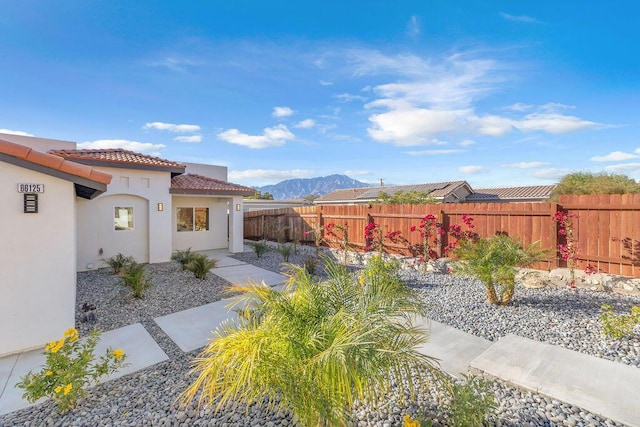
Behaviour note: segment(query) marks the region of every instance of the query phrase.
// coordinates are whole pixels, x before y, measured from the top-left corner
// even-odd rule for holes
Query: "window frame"
[[[210,212],[210,208],[205,206],[180,206],[176,208],[176,232],[180,233],[185,232],[205,232],[211,230]],[[181,210],[187,210],[191,211],[190,229],[184,225],[189,225],[189,223],[185,224],[182,220],[187,217],[185,216],[181,219]],[[204,214],[204,221],[200,218],[198,214]]]
[[[132,231],[135,229],[134,208],[133,206],[114,206],[113,216],[114,220],[114,231]],[[119,229],[119,223],[121,223],[120,218],[120,213],[123,209],[127,211],[127,226],[123,226]]]

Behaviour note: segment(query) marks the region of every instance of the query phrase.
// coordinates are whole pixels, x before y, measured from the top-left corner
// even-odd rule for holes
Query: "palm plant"
[[[290,410],[301,425],[312,426],[345,425],[354,400],[378,401],[389,389],[392,378],[401,384],[406,381],[411,397],[416,392],[412,377],[418,376],[420,384],[427,384],[426,374],[441,376],[434,359],[417,351],[415,347],[427,341],[426,331],[412,324],[412,317],[425,314],[424,303],[400,281],[394,266],[377,263],[375,267],[367,266],[359,279],[349,274],[347,268],[325,258],[328,280],[319,283],[302,267],[290,266],[290,277],[285,290],[279,291],[264,285],[233,286],[232,290],[245,294],[237,303],[241,307],[239,320],[225,322],[215,332],[215,337],[196,359],[194,371],[198,378],[180,395],[184,406],[200,391],[199,403],[217,401],[216,410],[242,405],[265,404],[268,410]],[[380,276],[380,268],[386,269]]]
[[[146,273],[144,264],[140,264],[134,261],[132,261],[121,270],[121,277],[124,284],[132,290],[134,297],[140,299],[144,297],[144,292],[153,285],[150,278]]]
[[[216,267],[218,260],[216,259],[209,259],[206,255],[202,254],[191,254],[191,261],[187,265],[187,269],[194,273],[195,277],[199,279],[204,280],[209,270]]]
[[[512,299],[515,291],[515,278],[517,271],[517,267],[526,267],[543,260],[549,256],[549,251],[540,249],[536,243],[526,246],[522,245],[505,234],[499,234],[489,238],[480,238],[476,240],[462,240],[455,253],[461,261],[456,266],[453,272],[457,274],[474,276],[485,285],[489,303],[497,305],[508,305]]]
[[[171,260],[179,262],[181,265],[183,270],[186,270],[188,265],[193,259],[194,253],[191,252],[191,248],[187,248],[186,250],[177,250],[171,255]]]

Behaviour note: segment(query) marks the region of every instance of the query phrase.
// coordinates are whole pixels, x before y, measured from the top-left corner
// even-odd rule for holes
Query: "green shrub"
[[[293,246],[285,243],[283,244],[278,244],[277,251],[282,255],[284,262],[289,262],[289,259],[293,251]]]
[[[632,336],[634,327],[640,323],[640,307],[636,306],[631,307],[629,314],[616,315],[613,311],[613,307],[609,305],[603,305],[600,318],[603,328],[603,332],[609,336],[618,339]]]
[[[193,254],[191,262],[187,265],[187,269],[194,273],[195,277],[199,279],[204,280],[209,270],[216,267],[218,260],[216,259],[209,259],[206,255],[202,254]]]
[[[263,254],[267,252],[269,248],[265,240],[261,240],[263,241],[258,241],[251,244],[252,247],[257,257],[257,258],[261,258]]]
[[[525,247],[505,234],[499,234],[489,238],[480,238],[476,240],[462,240],[455,253],[461,261],[457,263],[454,270],[455,274],[474,276],[485,285],[487,292],[487,299],[491,304],[502,305],[509,304],[513,297],[515,290],[515,278],[517,271],[517,267],[524,267],[529,266],[548,257],[549,251],[539,249],[535,243]]]
[[[104,260],[103,260],[108,266],[112,268],[114,274],[120,274],[122,270],[126,267],[131,263],[135,261],[132,256],[124,256],[121,252],[113,256]]]
[[[427,313],[422,299],[410,288],[394,282],[368,282],[358,286],[357,279],[344,267],[327,258],[325,264],[328,280],[318,283],[302,267],[291,266],[290,279],[285,290],[280,291],[259,283],[231,288],[245,295],[237,301],[238,307],[243,307],[241,321],[226,321],[215,331],[216,339],[211,340],[196,360],[194,381],[179,397],[185,407],[198,394],[201,403],[216,403],[216,409],[247,407],[259,402],[274,411],[290,411],[301,426],[336,426],[345,424],[355,399],[375,403],[385,399],[391,381],[407,384],[409,396],[415,398],[414,378],[420,385],[426,382],[427,375],[442,376],[433,364],[435,360],[415,349],[427,340],[426,331],[411,324],[414,316]]]
[[[181,265],[183,270],[187,270],[187,265],[191,262],[195,254],[191,252],[191,248],[184,250],[177,250],[171,255],[171,260],[179,262]]]
[[[54,400],[59,412],[64,412],[74,407],[79,399],[85,395],[85,388],[92,383],[97,383],[100,377],[114,372],[123,367],[126,356],[121,349],[107,349],[104,355],[94,362],[94,351],[99,338],[99,332],[92,332],[87,339],[82,342],[78,339],[78,330],[69,327],[61,340],[51,342],[45,347],[46,363],[39,373],[30,372],[15,386],[25,390],[23,398],[32,403],[43,397],[47,397]]]
[[[151,282],[150,278],[146,273],[144,264],[140,264],[134,261],[133,261],[121,270],[121,277],[125,285],[131,289],[135,298],[143,298],[146,290],[151,287]]]
[[[496,406],[493,393],[491,391],[488,383],[479,377],[475,377],[471,375],[464,375],[464,383],[457,383],[453,384],[452,393],[452,399],[450,409],[451,421],[449,425],[457,427],[479,427],[483,426],[489,413],[495,410]]]

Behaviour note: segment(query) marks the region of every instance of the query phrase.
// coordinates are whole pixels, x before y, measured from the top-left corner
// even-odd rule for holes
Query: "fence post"
[[[559,204],[554,202],[555,203],[551,203],[551,212],[549,220],[550,226],[549,225],[550,230],[549,234],[550,238],[550,242],[552,245],[552,249],[554,254],[553,261],[553,268],[559,268],[560,266],[558,255],[558,247],[559,241],[554,218],[556,213],[562,210],[562,208]]]

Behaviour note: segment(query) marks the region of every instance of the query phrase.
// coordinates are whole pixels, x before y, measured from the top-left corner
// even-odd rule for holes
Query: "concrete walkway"
[[[108,381],[148,367],[168,359],[168,357],[140,323],[131,325],[102,333],[94,354],[99,357],[110,347],[113,349],[122,348],[127,357],[126,361],[128,365],[116,372],[106,377],[102,381]],[[23,390],[15,387],[22,376],[26,375],[29,371],[38,372],[45,363],[45,357],[41,348],[27,352],[0,358],[0,415],[11,412],[30,406],[28,402],[22,399]]]
[[[417,321],[430,330],[430,341],[419,348],[423,353],[440,359],[441,368],[452,375],[459,376],[470,371],[479,371],[519,386],[584,409],[623,424],[640,427],[640,369],[590,356],[556,346],[512,335],[507,336],[496,342],[492,342],[428,319],[424,318]],[[185,353],[201,348],[214,337],[213,332],[224,320],[235,320],[236,314],[228,309],[232,299],[227,299],[153,319]],[[122,347],[129,356],[130,367],[114,375],[111,379],[150,366],[168,358],[140,323],[104,333],[101,346]],[[21,391],[13,388],[19,377],[42,364],[44,360],[40,350],[0,359],[0,415],[30,405],[20,399]],[[207,255],[218,259],[218,267],[211,272],[233,282],[262,281],[272,286],[283,282],[287,277],[230,258],[224,251],[210,251]]]

